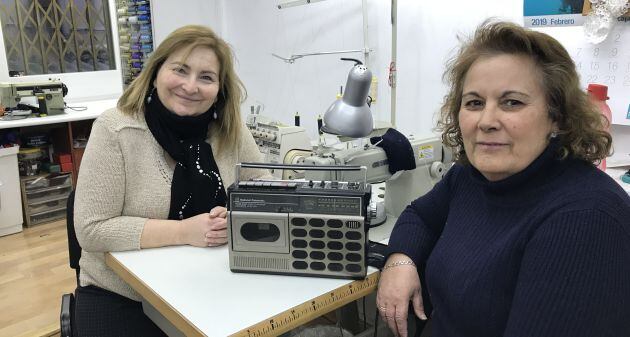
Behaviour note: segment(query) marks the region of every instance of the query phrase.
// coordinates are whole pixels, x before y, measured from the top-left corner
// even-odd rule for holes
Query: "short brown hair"
[[[560,141],[560,158],[572,157],[591,162],[596,162],[606,157],[611,152],[612,138],[604,128],[608,123],[594,104],[590,102],[586,93],[580,86],[579,77],[573,61],[566,50],[558,41],[546,34],[530,30],[509,22],[494,22],[488,19],[478,27],[473,37],[461,46],[457,55],[448,62],[443,78],[450,88],[442,106],[436,130],[442,133],[442,140],[445,145],[452,147],[455,159],[463,164],[468,162],[464,148],[458,117],[462,102],[463,82],[470,67],[479,58],[504,54],[521,55],[531,58],[540,72],[546,97],[549,117],[558,124]]]
[[[226,147],[231,148],[240,142],[240,130],[241,124],[240,105],[247,93],[241,81],[236,74],[233,63],[233,54],[228,44],[214,33],[209,27],[198,25],[189,25],[177,29],[169,34],[151,55],[144,68],[139,75],[126,89],[118,101],[117,108],[124,113],[132,115],[144,113],[146,98],[152,88],[152,84],[161,66],[172,53],[184,49],[185,58],[197,47],[206,47],[211,49],[215,52],[220,64],[219,80],[220,86],[217,97],[223,100],[223,110],[218,112],[218,130],[219,150]]]

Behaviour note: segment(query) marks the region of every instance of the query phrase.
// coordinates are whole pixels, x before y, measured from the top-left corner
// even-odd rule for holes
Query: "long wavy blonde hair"
[[[512,23],[489,21],[480,24],[472,38],[463,44],[455,58],[449,61],[443,76],[450,89],[444,100],[436,130],[440,132],[444,144],[453,148],[454,158],[463,164],[468,162],[464,148],[458,117],[461,106],[464,79],[471,66],[478,58],[505,54],[523,55],[532,59],[540,71],[546,96],[549,117],[558,125],[561,146],[559,156],[563,159],[568,157],[581,159],[588,162],[598,162],[611,153],[612,138],[605,128],[608,122],[594,104],[590,102],[586,93],[580,86],[579,76],[574,63],[567,51],[557,40],[543,33],[529,30]]]
[[[146,98],[153,86],[153,82],[160,68],[169,56],[176,51],[185,50],[184,59],[188,57],[193,49],[200,47],[207,47],[215,52],[220,64],[218,101],[223,100],[221,104],[223,108],[218,114],[217,127],[219,151],[230,150],[240,142],[240,130],[241,124],[240,105],[246,97],[246,91],[241,81],[234,70],[234,56],[228,44],[214,33],[210,28],[200,25],[189,25],[180,28],[170,33],[151,55],[138,77],[131,82],[118,101],[117,105],[119,110],[127,114],[134,115],[144,113]]]

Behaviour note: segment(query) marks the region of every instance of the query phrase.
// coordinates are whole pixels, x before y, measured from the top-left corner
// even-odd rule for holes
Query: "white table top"
[[[68,106],[73,107],[86,107],[87,109],[83,111],[75,111],[67,108],[65,109],[66,113],[57,115],[51,115],[44,117],[31,117],[23,119],[11,120],[0,120],[0,129],[23,127],[61,123],[98,118],[101,113],[108,109],[116,106],[117,99],[106,99],[101,100],[82,102],[68,102]]]
[[[228,336],[328,292],[351,282],[353,280],[241,273],[234,273],[229,270],[228,246],[213,248],[200,248],[188,246],[178,246],[127,252],[110,253],[116,260],[123,265],[173,309],[186,319],[200,331],[208,336]],[[377,272],[375,268],[370,267],[368,273]]]

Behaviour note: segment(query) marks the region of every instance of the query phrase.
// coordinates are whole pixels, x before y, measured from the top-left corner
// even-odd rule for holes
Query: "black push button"
[[[291,231],[291,234],[296,237],[305,237],[307,233],[307,231],[303,229],[296,228]]]
[[[324,219],[314,218],[309,220],[309,225],[311,225],[313,227],[323,227],[324,225]]]
[[[332,242],[328,242],[327,247],[332,250],[340,250],[343,248],[343,244],[341,242],[335,241],[330,241]]]
[[[315,240],[314,240],[309,243],[309,245],[310,247],[316,249],[323,249],[325,247],[325,243],[323,241]]]
[[[309,235],[314,238],[323,238],[325,234],[324,231],[320,230],[319,230],[314,229],[309,231]]]
[[[292,246],[295,248],[306,248],[307,246],[307,242],[304,240],[297,239],[292,241]]]
[[[327,221],[327,225],[332,228],[340,228],[343,226],[343,222],[341,220],[335,219],[331,219]]]
[[[361,248],[362,247],[360,243],[353,242],[350,242],[346,243],[346,249],[350,250],[351,251],[359,251]]]
[[[341,261],[343,259],[343,255],[341,253],[335,252],[331,252],[329,253],[328,254],[328,259],[332,261]]]
[[[319,251],[312,251],[309,255],[312,259],[319,260],[323,260],[325,258],[325,254],[323,252]]]
[[[298,269],[307,269],[308,265],[305,261],[294,261],[292,264],[293,268]]]
[[[302,218],[293,218],[291,221],[292,225],[301,227],[306,225],[306,219]]]
[[[350,232],[346,232],[346,238],[350,240],[358,240],[362,238],[361,232],[355,231],[348,231]]]
[[[359,272],[362,270],[361,265],[357,264],[347,264],[346,267],[346,271],[354,273]]]
[[[330,230],[329,232],[328,230],[327,236],[332,239],[340,239],[343,237],[343,233],[340,231],[334,230]]]
[[[350,253],[346,254],[346,259],[351,262],[357,262],[361,261],[361,255],[354,253]]]
[[[308,256],[307,255],[306,251],[300,250],[295,250],[292,253],[293,258],[304,259]]]
[[[314,270],[324,270],[326,266],[325,265],[324,263],[320,262],[313,262],[310,264],[310,268]]]
[[[328,265],[328,269],[331,271],[338,272],[343,270],[343,268],[342,264],[336,263],[331,263],[329,264]]]

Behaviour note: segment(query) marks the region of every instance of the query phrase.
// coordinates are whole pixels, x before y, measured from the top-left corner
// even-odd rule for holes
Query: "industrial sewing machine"
[[[55,115],[64,113],[65,105],[63,98],[67,93],[67,88],[60,80],[52,79],[48,81],[38,82],[14,83],[0,83],[0,103],[6,111],[17,110],[30,109],[41,115]],[[37,100],[37,106],[23,105],[22,100],[27,97],[35,97]]]
[[[444,175],[452,162],[451,152],[445,150],[439,138],[418,138],[410,135],[408,138],[412,147],[416,165],[416,169],[405,171],[399,171],[392,175],[389,171],[389,164],[385,151],[381,148],[373,145],[341,150],[327,149],[315,151],[310,155],[299,159],[303,164],[317,166],[344,165],[367,166],[367,183],[373,183],[385,182],[385,205],[371,204],[371,213],[378,214],[372,223],[379,223],[385,220],[385,215],[398,217],[402,211],[410,202],[429,191]],[[356,181],[361,178],[356,172],[346,171],[305,171],[305,179],[310,180]]]
[[[422,139],[414,136],[408,137],[414,152],[417,169],[390,174],[388,160],[384,150],[376,146],[366,146],[347,149],[340,149],[321,145],[314,150],[304,128],[294,126],[287,126],[268,117],[253,112],[247,116],[247,124],[257,143],[266,163],[291,165],[302,164],[313,166],[338,166],[351,165],[367,167],[367,183],[386,183],[385,205],[371,205],[376,208],[379,215],[374,222],[379,223],[385,220],[386,213],[396,218],[410,202],[429,191],[442,177],[452,162],[451,152],[444,149],[440,140],[435,137]],[[359,181],[358,172],[336,171],[308,171],[284,169],[271,169],[273,176],[285,180],[302,179],[320,181]]]

